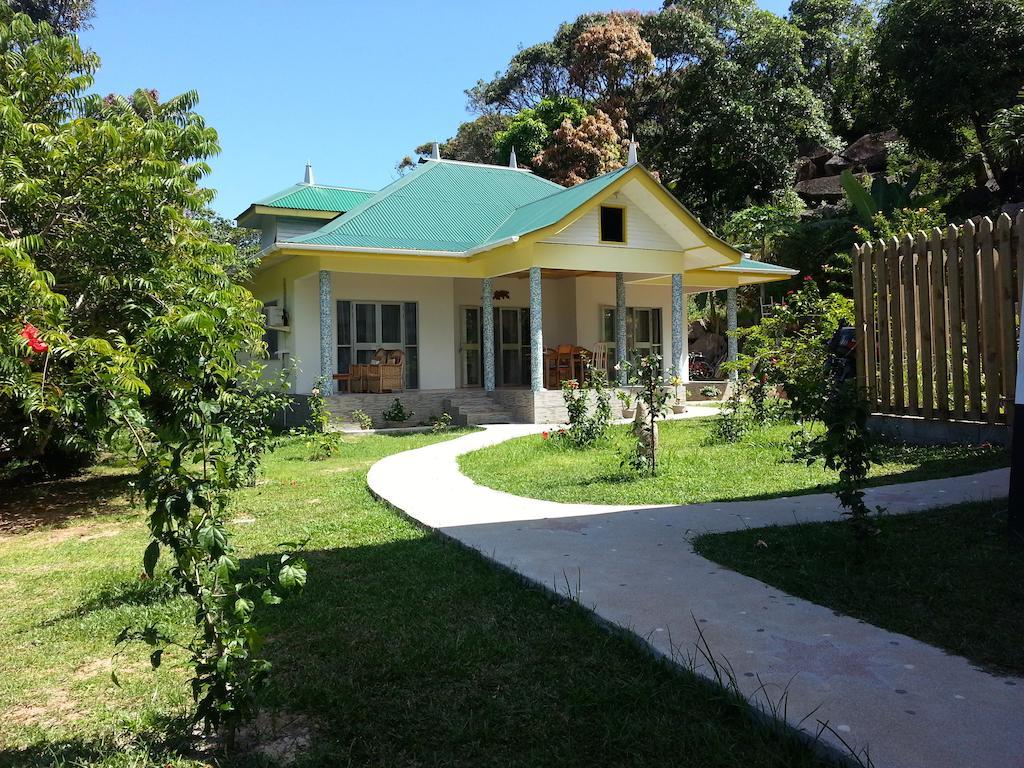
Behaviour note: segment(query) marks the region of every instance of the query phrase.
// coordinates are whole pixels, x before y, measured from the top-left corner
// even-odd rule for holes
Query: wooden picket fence
[[[1017,335],[1022,274],[1019,266],[1024,259],[1024,211],[1014,221],[1004,212],[994,225],[989,218],[954,226],[860,245],[853,248],[854,291],[858,357],[858,376],[875,413],[920,416],[927,420],[982,421],[992,424],[1008,424],[1012,418],[1016,373]]]

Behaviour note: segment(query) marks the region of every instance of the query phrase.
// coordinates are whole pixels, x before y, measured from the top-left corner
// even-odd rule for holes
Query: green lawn
[[[461,470],[479,484],[522,496],[571,503],[634,504],[674,504],[766,498],[831,490],[838,476],[820,463],[810,466],[790,459],[788,444],[795,427],[786,423],[752,430],[737,444],[720,443],[712,437],[713,418],[662,422],[659,427],[661,445],[658,476],[639,478],[621,468],[621,459],[632,443],[625,426],[613,426],[609,439],[594,448],[582,451],[568,449],[537,434],[520,438],[460,456]],[[1008,454],[1001,448],[959,446],[917,447],[888,444],[880,448],[882,463],[872,469],[871,484],[884,484],[970,473],[1008,465]]]
[[[795,595],[885,628],[915,637],[986,666],[1024,674],[1024,552],[1008,547],[1006,533],[1006,501],[955,506],[944,510],[880,518],[880,533],[864,548],[855,545],[847,523],[839,522],[744,530],[734,533],[705,535],[695,540],[695,549],[703,556]]]
[[[316,737],[300,765],[485,766],[701,765],[723,767],[824,765],[802,741],[753,721],[732,696],[653,658],[629,638],[604,631],[581,607],[561,603],[463,548],[422,530],[370,496],[365,484],[366,468],[383,456],[443,439],[432,435],[348,437],[340,457],[317,463],[305,461],[305,447],[288,441],[268,458],[258,485],[239,494],[233,506],[234,529],[244,557],[260,557],[305,530],[310,534],[308,590],[297,601],[265,609],[270,632],[266,652],[275,665],[273,702],[283,721],[314,727]],[[156,619],[177,627],[189,624],[188,602],[170,596],[163,581],[139,581],[145,537],[143,515],[122,496],[130,478],[117,469],[103,468],[77,481],[3,490],[0,522],[0,766],[198,766],[203,762],[178,751],[189,701],[181,659],[170,653],[159,671],[149,670],[145,649],[137,648],[115,661],[122,688],[112,686],[109,663],[114,635],[126,624]]]

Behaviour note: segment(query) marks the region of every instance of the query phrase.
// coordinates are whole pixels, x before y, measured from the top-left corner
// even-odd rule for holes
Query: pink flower
[[[31,323],[26,323],[20,335],[25,338],[33,352],[38,353],[43,353],[49,350],[49,345],[38,337],[39,331]]]

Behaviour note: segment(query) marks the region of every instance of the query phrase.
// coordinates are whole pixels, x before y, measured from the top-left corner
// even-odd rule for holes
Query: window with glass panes
[[[655,307],[626,307],[627,348],[626,358],[631,359],[637,355],[662,354],[662,309]],[[611,377],[616,358],[615,349],[615,307],[605,306],[601,308],[601,341],[607,345],[609,373]]]
[[[352,364],[367,364],[377,349],[400,350],[405,353],[405,368],[406,388],[418,389],[418,304],[414,302],[403,302],[342,300],[337,302],[337,364],[339,373],[349,373]]]

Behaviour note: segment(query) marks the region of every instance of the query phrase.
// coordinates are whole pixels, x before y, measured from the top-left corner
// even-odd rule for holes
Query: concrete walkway
[[[575,598],[605,620],[640,635],[658,652],[680,661],[697,656],[697,621],[714,655],[732,666],[742,692],[766,708],[787,692],[789,723],[813,734],[824,721],[839,734],[823,733],[822,740],[841,749],[839,736],[858,752],[866,751],[877,768],[1024,768],[1024,679],[991,675],[939,649],[788,595],[761,582],[730,571],[695,554],[688,540],[696,533],[839,518],[839,510],[832,495],[821,494],[774,500],[651,507],[624,507],[564,504],[523,498],[480,487],[458,472],[457,455],[543,429],[533,425],[505,425],[386,458],[372,466],[367,479],[372,490],[410,516],[546,587]],[[895,514],[948,504],[1006,496],[1008,470],[997,470],[970,476],[876,488],[866,492],[869,505],[882,505]],[[710,675],[709,665],[697,661],[697,672]]]

